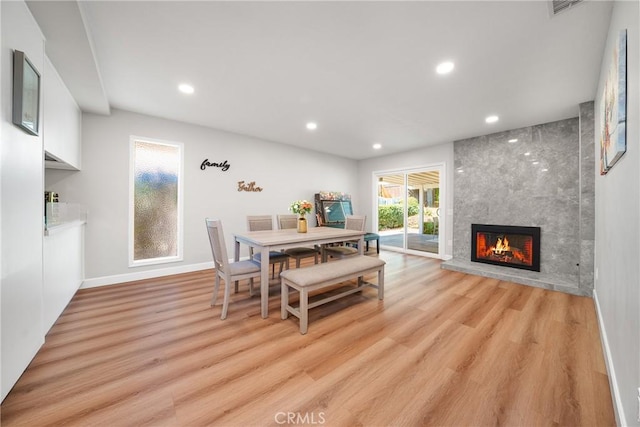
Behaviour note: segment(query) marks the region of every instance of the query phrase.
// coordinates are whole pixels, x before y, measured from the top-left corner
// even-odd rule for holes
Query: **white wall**
[[[380,157],[364,160],[358,163],[358,193],[361,209],[365,208],[369,211],[363,213],[367,215],[367,230],[372,231],[373,218],[378,201],[373,199],[373,190],[374,186],[373,173],[376,172],[427,166],[441,163],[445,164],[445,184],[442,188],[445,192],[446,213],[441,212],[441,216],[445,215],[444,223],[445,254],[440,254],[449,257],[452,253],[452,248],[453,188],[453,143],[447,143],[392,155],[385,155]]]
[[[298,199],[312,200],[317,191],[341,191],[355,194],[357,190],[357,165],[356,161],[203,127],[114,109],[111,116],[84,114],[82,125],[83,152],[81,172],[47,170],[47,188],[60,193],[61,201],[82,203],[88,206],[88,220],[85,238],[85,286],[115,283],[139,277],[151,277],[162,273],[185,271],[213,261],[204,222],[205,217],[222,218],[229,252],[232,257],[232,231],[246,231],[246,215],[287,213],[291,202]],[[184,261],[174,263],[130,268],[128,264],[129,135],[183,143],[185,160],[184,192]],[[225,172],[212,167],[202,171],[199,166],[206,158],[211,162],[227,162],[232,166]],[[239,181],[254,182],[264,191],[251,193],[237,191]],[[356,199],[354,203],[355,211],[361,202]]]
[[[610,379],[613,385],[619,425],[640,425],[636,419],[637,407],[637,389],[640,385],[640,187],[640,142],[639,75],[640,38],[639,31],[639,3],[623,1],[614,4],[606,49],[604,53],[595,106],[596,116],[596,172],[595,298],[599,308],[600,319],[608,360]],[[612,50],[620,29],[628,29],[627,76],[628,80],[627,95],[627,152],[605,177],[599,175],[599,141],[601,116],[600,105],[603,87],[612,57]]]
[[[42,288],[43,282],[43,265],[42,261],[43,243],[43,148],[41,136],[32,136],[12,124],[12,81],[13,49],[24,51],[38,70],[42,73],[44,62],[44,38],[24,2],[1,2],[2,36],[1,66],[2,70],[2,132],[1,136],[2,156],[0,168],[1,178],[1,258],[2,270],[1,293],[1,332],[2,342],[1,393],[3,399],[27,366],[44,341]]]

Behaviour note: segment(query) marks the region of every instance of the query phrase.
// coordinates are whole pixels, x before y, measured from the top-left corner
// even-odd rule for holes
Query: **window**
[[[160,141],[132,136],[130,140],[131,149],[130,170],[129,259],[129,266],[149,265],[182,260],[182,197],[183,145],[179,143]]]

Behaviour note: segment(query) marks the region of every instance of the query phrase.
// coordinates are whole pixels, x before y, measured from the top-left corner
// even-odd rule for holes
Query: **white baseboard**
[[[85,279],[80,287],[82,289],[104,286],[132,281],[141,280],[165,276],[209,269],[213,269],[214,265],[213,260],[209,262],[157,269],[122,274]]]
[[[609,379],[610,386],[612,394],[617,426],[623,426],[631,425],[627,423],[620,395],[620,391],[617,383],[614,365],[612,359],[606,331],[603,321],[596,289],[593,290],[593,297],[596,308],[601,340],[605,355],[605,361]]]

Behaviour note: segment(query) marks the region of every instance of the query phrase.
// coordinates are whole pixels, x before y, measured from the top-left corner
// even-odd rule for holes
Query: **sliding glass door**
[[[376,173],[377,215],[376,222],[382,248],[410,253],[433,256],[440,256],[442,248],[441,240],[441,182],[443,166],[439,166]]]

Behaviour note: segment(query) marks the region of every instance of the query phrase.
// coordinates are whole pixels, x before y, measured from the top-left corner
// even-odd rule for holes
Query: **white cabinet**
[[[54,324],[81,285],[84,278],[84,220],[75,220],[56,227],[49,228],[44,239],[44,275],[43,298],[44,303],[43,314],[44,330],[45,334]]]
[[[44,240],[43,259],[44,265],[43,306],[43,318],[45,334],[53,325],[82,283],[84,276],[84,228],[85,218],[80,215],[69,215],[71,204],[55,203],[56,221],[47,224]],[[46,169],[60,169],[79,170],[81,165],[81,111],[49,59],[45,56],[43,79],[43,136],[45,163]],[[53,218],[52,212],[48,212],[47,218]],[[47,209],[51,210],[53,204],[47,204]],[[47,181],[47,174],[45,170],[45,181]]]
[[[80,109],[50,61],[45,55],[45,61],[43,77],[43,136],[46,168],[81,170],[81,124],[82,114]]]
[[[84,225],[86,215],[69,215],[76,210],[69,209],[72,204],[55,203],[55,221],[48,223],[45,232],[43,253],[44,273],[43,298],[43,322],[45,334],[53,325],[82,283],[84,276]],[[79,170],[81,165],[81,111],[48,58],[45,57],[43,80],[43,138],[45,162],[45,169],[59,169]],[[52,204],[47,204],[48,213],[47,218],[53,218],[51,210]],[[45,170],[45,183],[48,174]]]
[[[24,51],[36,68],[42,73],[44,53],[43,38],[25,3],[14,1],[0,1],[0,19],[2,30],[0,57],[0,78],[2,90],[2,114],[0,120],[2,135],[0,163],[0,177],[2,197],[0,205],[0,266],[2,270],[0,292],[0,373],[1,395],[3,399],[26,368],[44,341],[43,326],[43,299],[42,295],[43,277],[43,180],[42,137],[29,134],[12,124],[10,111],[11,105],[13,49]]]

